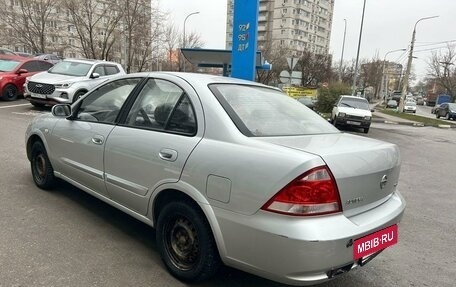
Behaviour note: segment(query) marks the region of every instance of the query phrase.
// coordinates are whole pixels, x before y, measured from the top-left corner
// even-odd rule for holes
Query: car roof
[[[77,62],[89,64],[106,63],[108,64],[119,65],[118,63],[114,62],[106,61],[102,60],[90,59],[83,59],[71,58],[67,58],[61,61],[66,62],[70,61],[73,62]]]
[[[21,62],[26,62],[30,60],[35,60],[32,58],[16,55],[6,55],[2,54],[1,56],[0,54],[0,59],[13,60]]]

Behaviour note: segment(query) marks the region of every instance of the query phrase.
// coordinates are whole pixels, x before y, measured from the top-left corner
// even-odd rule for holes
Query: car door
[[[197,126],[197,118],[202,119],[202,109],[198,98],[193,90],[182,80],[178,83],[163,79],[151,78],[145,84],[122,123],[114,128],[107,140],[105,154],[105,167],[106,185],[111,198],[118,203],[140,214],[145,215],[148,209],[149,198],[154,189],[165,183],[178,181],[187,158],[201,139],[203,132],[202,121],[198,121],[201,126]]]
[[[19,91],[22,95],[23,91],[23,87],[26,78],[33,75],[38,71],[39,71],[38,61],[28,61],[17,68],[17,72],[23,69],[27,70],[27,73],[22,73],[18,74],[15,78],[15,84],[18,88]]]
[[[103,170],[104,168],[103,157],[105,146],[105,142],[111,132],[115,126],[117,116],[130,93],[141,80],[141,78],[129,78],[112,81],[102,86],[93,91],[78,104],[71,119],[63,119],[57,122],[52,132],[52,141],[49,146],[52,147],[52,154],[57,161],[54,165],[55,170],[60,173],[65,177],[85,188],[102,195],[107,196],[104,180]]]

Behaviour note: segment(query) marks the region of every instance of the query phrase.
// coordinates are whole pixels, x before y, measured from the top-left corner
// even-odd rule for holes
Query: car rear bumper
[[[405,207],[405,201],[397,191],[386,201],[380,205],[368,211],[348,218],[343,214],[307,218],[279,215],[261,210],[251,217],[232,213],[223,209],[213,209],[220,227],[223,245],[222,258],[227,265],[279,282],[292,285],[310,285],[320,283],[328,280],[339,274],[344,273],[360,265],[361,261],[353,259],[353,241],[364,236],[398,223],[402,217]]]

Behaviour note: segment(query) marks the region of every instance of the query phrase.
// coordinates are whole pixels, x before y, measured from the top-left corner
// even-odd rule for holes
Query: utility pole
[[[357,85],[358,69],[359,58],[360,50],[362,35],[364,19],[365,9],[366,4],[366,0],[364,0],[362,15],[360,31],[359,36],[359,40],[358,44],[356,61],[354,75],[353,83],[352,88],[352,93],[353,97],[355,95],[356,85]]]
[[[339,82],[342,82],[342,70],[343,60],[345,44],[346,35],[347,21],[348,20],[344,19],[344,29],[343,40],[341,56],[339,70]]]
[[[404,101],[407,90],[410,73],[413,57],[413,53],[416,34],[416,27],[419,22],[425,20],[435,18],[440,16],[431,16],[429,17],[425,17],[420,19],[415,23],[414,28],[412,35],[412,39],[411,43],[410,48],[407,65],[404,77],[403,78],[403,82],[401,94],[401,97],[399,105],[399,111],[403,113]]]

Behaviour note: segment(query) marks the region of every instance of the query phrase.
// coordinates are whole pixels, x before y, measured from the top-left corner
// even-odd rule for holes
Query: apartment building
[[[258,24],[258,49],[261,50],[265,47],[267,43],[277,43],[291,50],[294,55],[299,56],[302,51],[310,51],[316,54],[328,54],[331,32],[334,4],[334,0],[260,0]],[[233,13],[234,0],[228,0],[227,10],[226,49],[232,49]]]
[[[147,50],[144,45],[151,45],[144,35],[151,34],[151,0],[143,0],[138,3],[141,7],[134,17],[140,17],[143,24],[139,26],[136,21],[136,29],[129,34],[126,28],[128,24],[127,20],[122,16],[121,9],[125,9],[125,2],[113,0],[90,0],[83,3],[76,0],[71,0],[67,6],[60,1],[22,0],[0,0],[0,5],[3,6],[4,16],[0,18],[0,47],[5,47],[17,52],[33,53],[40,50],[44,45],[44,52],[56,54],[68,58],[77,58],[94,57],[85,55],[83,50],[93,52],[96,58],[115,61],[126,65],[128,54],[127,40],[128,34],[132,39],[133,44],[131,49]],[[131,66],[139,65],[134,58]],[[46,20],[42,24],[42,19]]]

